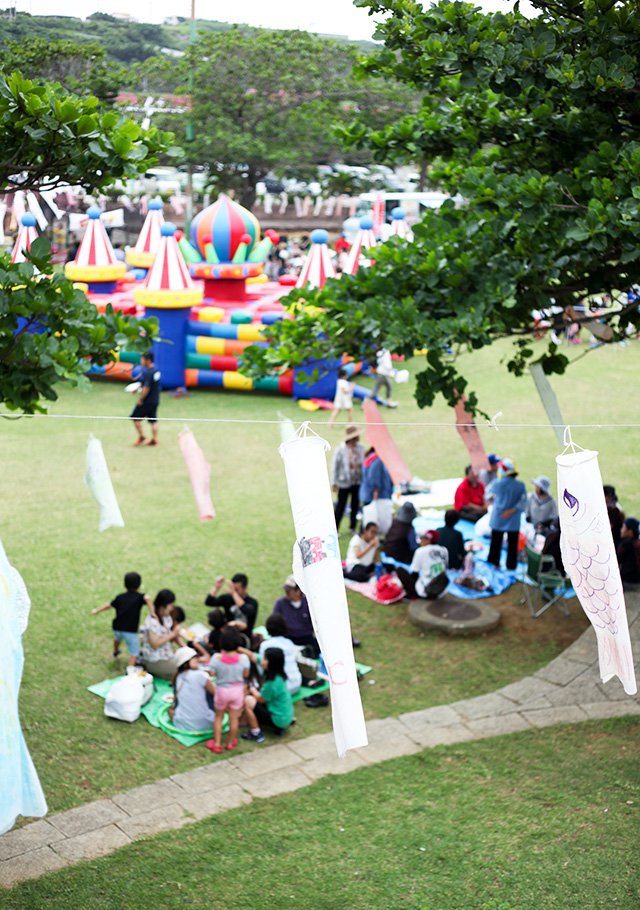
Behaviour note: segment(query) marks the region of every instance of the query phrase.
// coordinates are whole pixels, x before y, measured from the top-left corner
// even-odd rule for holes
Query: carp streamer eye
[[[571,511],[574,518],[579,508],[579,500],[574,496],[565,488],[563,495],[563,501]]]

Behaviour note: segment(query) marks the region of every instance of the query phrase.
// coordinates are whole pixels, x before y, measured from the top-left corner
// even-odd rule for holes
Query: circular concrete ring
[[[483,599],[471,601],[462,601],[446,596],[435,600],[416,600],[411,603],[409,609],[409,618],[418,627],[426,631],[439,631],[451,636],[470,636],[479,635],[492,630],[498,626],[501,621],[501,613]]]

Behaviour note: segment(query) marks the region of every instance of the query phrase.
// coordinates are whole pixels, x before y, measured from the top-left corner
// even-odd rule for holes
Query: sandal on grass
[[[228,751],[234,751],[236,748],[238,743],[236,738],[235,740],[235,738],[229,742],[225,745],[225,749]]]
[[[223,750],[222,746],[218,744],[217,745],[213,739],[206,741],[205,746],[211,751],[216,754],[222,754]]]

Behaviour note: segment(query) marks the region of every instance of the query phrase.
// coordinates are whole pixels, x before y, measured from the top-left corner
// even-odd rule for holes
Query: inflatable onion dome
[[[346,274],[355,274],[360,266],[367,266],[371,264],[366,257],[366,251],[376,246],[376,239],[373,229],[373,218],[366,216],[360,219],[360,229],[354,240],[348,255],[344,270]]]
[[[65,276],[71,280],[85,281],[90,283],[113,282],[122,277],[126,271],[126,264],[117,260],[114,251],[103,224],[100,219],[101,211],[96,207],[92,207],[87,211],[88,223],[74,262],[67,263],[65,267]]]
[[[24,213],[21,218],[21,223],[11,256],[11,263],[19,263],[27,261],[26,259],[25,252],[29,252],[33,241],[37,238],[36,223],[35,217],[30,213]]]
[[[203,288],[196,286],[192,280],[175,237],[176,227],[170,221],[162,224],[160,244],[153,263],[142,287],[137,288],[134,293],[134,302],[148,308],[169,309],[189,308],[203,302]]]
[[[160,244],[161,234],[161,228],[164,221],[162,200],[157,199],[149,201],[147,214],[134,248],[127,251],[126,256],[126,263],[135,268],[148,269],[152,264]]]
[[[393,220],[403,220],[406,216],[406,212],[400,207],[396,207],[391,210],[391,216]]]
[[[326,230],[316,228],[311,234],[311,246],[295,287],[301,288],[306,286],[312,288],[322,288],[328,278],[335,278],[335,271],[328,245],[328,234]]]
[[[260,240],[260,225],[252,213],[222,193],[218,200],[195,217],[191,226],[191,241],[205,260],[205,244],[212,243],[218,263],[231,263],[245,234],[251,238],[246,250],[248,256]]]

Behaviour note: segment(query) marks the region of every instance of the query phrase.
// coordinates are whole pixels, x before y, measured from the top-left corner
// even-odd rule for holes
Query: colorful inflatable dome
[[[195,217],[191,227],[191,242],[205,260],[219,263],[244,262],[260,240],[260,225],[252,213],[225,195],[221,195],[218,200]],[[211,259],[206,253],[206,248],[210,243],[216,258]],[[243,253],[242,258],[235,254]],[[239,250],[241,243],[244,248]]]

